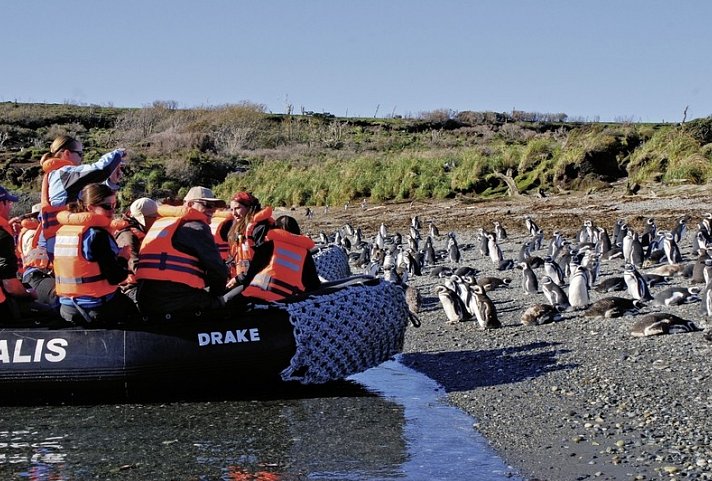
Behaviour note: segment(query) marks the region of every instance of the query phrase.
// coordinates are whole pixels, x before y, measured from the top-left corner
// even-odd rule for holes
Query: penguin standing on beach
[[[649,301],[653,299],[650,293],[647,282],[633,264],[625,264],[623,276],[627,286],[627,293],[634,299],[645,301]]]
[[[499,221],[494,221],[494,233],[496,237],[497,242],[501,242],[507,239],[507,233],[505,229]]]
[[[488,243],[488,250],[490,258],[494,264],[498,265],[504,258],[503,253],[497,242],[495,235],[491,233],[487,233]]]
[[[498,319],[497,312],[495,306],[482,287],[478,285],[473,285],[471,288],[473,295],[471,303],[471,310],[476,318],[480,329],[493,329],[502,327],[501,323]]]
[[[436,261],[436,256],[434,248],[432,242],[432,237],[428,236],[426,239],[424,247],[424,253],[423,264],[430,266],[434,265]]]
[[[522,269],[522,287],[525,294],[537,294],[538,290],[538,281],[536,275],[527,262],[521,262],[517,265]]]
[[[675,237],[673,233],[669,232],[665,234],[663,242],[663,247],[667,260],[668,264],[678,264],[682,262],[682,257],[677,242],[675,241]]]
[[[541,279],[541,283],[542,291],[551,305],[557,307],[558,310],[563,311],[571,307],[568,297],[564,290],[558,285],[548,276],[543,276]]]
[[[563,286],[565,277],[563,269],[559,265],[550,255],[544,256],[544,272],[553,282],[559,286]]]
[[[444,310],[449,323],[457,323],[469,319],[469,315],[461,299],[454,291],[443,285],[439,285],[435,289],[437,295]]]
[[[588,286],[589,284],[589,275],[587,269],[583,266],[577,265],[570,279],[568,297],[571,307],[578,309],[587,307],[590,303],[589,290]]]
[[[633,264],[638,267],[641,267],[643,263],[643,250],[636,232],[632,229],[628,228],[624,237],[622,246],[624,261],[627,263]]]

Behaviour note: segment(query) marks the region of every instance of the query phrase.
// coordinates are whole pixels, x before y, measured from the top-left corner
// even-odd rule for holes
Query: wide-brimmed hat
[[[130,205],[130,215],[145,227],[146,225],[146,217],[158,217],[158,206],[156,202],[149,198],[144,197],[136,200]]]
[[[13,195],[7,191],[4,187],[0,186],[0,201],[4,201],[17,202],[19,198],[17,196]]]
[[[225,202],[221,199],[216,197],[212,190],[205,187],[197,186],[191,188],[188,192],[184,198],[184,202],[193,201],[201,201],[217,205],[218,206],[225,206]]]

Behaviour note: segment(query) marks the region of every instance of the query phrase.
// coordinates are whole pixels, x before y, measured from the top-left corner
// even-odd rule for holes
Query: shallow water
[[[244,400],[79,406],[3,407],[0,413],[0,479],[59,481],[99,479],[116,480],[324,480],[372,481],[393,479],[406,480],[466,479],[495,481],[513,478],[510,469],[498,459],[472,427],[473,419],[443,402],[443,394],[436,382],[392,360],[352,378],[351,382],[294,393],[286,392],[279,398]]]

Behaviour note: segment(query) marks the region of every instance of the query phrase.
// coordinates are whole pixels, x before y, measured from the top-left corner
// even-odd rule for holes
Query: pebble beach
[[[301,221],[308,233],[328,232],[348,222],[361,227],[369,240],[380,222],[406,235],[411,216],[437,223],[441,233],[455,232],[463,256],[457,266],[443,258],[442,266],[474,268],[480,275],[511,279],[511,285],[488,291],[503,327],[480,331],[476,321],[449,323],[434,289],[445,279],[429,275],[429,268],[407,282],[421,293],[420,328],[408,327],[401,362],[436,380],[445,390],[448,401],[474,417],[473,428],[482,433],[497,453],[511,466],[512,474],[531,481],[612,480],[712,480],[712,343],[708,340],[711,324],[700,311],[700,302],[671,306],[656,306],[648,301],[638,314],[612,318],[585,315],[583,310],[564,311],[559,322],[535,326],[522,326],[521,315],[530,305],[548,302],[542,293],[525,294],[519,268],[503,271],[475,248],[478,229],[492,230],[492,220],[500,220],[508,231],[508,238],[500,242],[505,258],[515,258],[528,237],[522,218],[530,214],[545,232],[543,248],[531,254],[543,257],[552,232],[558,229],[571,239],[587,218],[611,231],[616,218],[624,219],[639,232],[645,219],[653,216],[661,229],[666,229],[681,215],[690,215],[689,229],[679,243],[684,263],[695,262],[693,241],[698,218],[711,209],[704,189],[683,186],[663,192],[650,190],[634,197],[624,196],[619,189],[592,194],[572,194],[538,199],[522,198],[472,203],[462,199],[438,204],[424,203],[337,209]],[[642,315],[664,311],[694,322],[700,331],[634,338],[630,328]],[[623,275],[623,259],[602,262],[599,279]],[[692,286],[691,279],[677,275],[663,285],[651,287],[651,294],[670,286]],[[601,293],[590,290],[591,302],[612,295],[627,297],[626,292]],[[435,242],[435,249],[444,249],[446,240],[443,234]],[[541,278],[542,268],[534,269]]]

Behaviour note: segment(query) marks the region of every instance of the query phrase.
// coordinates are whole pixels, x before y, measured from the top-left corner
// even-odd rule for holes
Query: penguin
[[[636,337],[643,337],[666,334],[693,332],[700,330],[692,321],[683,319],[675,315],[662,312],[649,313],[632,325],[631,330],[631,334]]]
[[[611,250],[612,245],[608,233],[604,227],[598,226],[598,240],[594,247],[596,252],[601,255]]]
[[[444,310],[449,323],[455,323],[464,321],[469,319],[469,315],[459,296],[453,291],[447,287],[439,284],[435,289],[437,295]]]
[[[429,225],[429,235],[434,238],[438,238],[440,235],[439,230],[436,225],[432,222],[430,222]]]
[[[682,262],[682,258],[680,250],[674,237],[673,233],[669,232],[665,234],[663,241],[663,248],[668,264],[679,264]]]
[[[548,276],[543,276],[541,279],[541,283],[542,291],[549,302],[552,306],[556,306],[561,312],[571,307],[568,297],[562,288],[558,285]]]
[[[537,225],[534,221],[530,215],[525,215],[524,218],[525,227],[528,233],[533,237],[534,237],[539,229]]]
[[[522,270],[522,287],[525,294],[536,294],[538,291],[538,281],[536,275],[527,262],[520,262],[519,266]]]
[[[489,239],[486,232],[481,228],[478,233],[477,239],[477,243],[479,252],[482,257],[489,257]]]
[[[461,258],[461,254],[458,246],[456,242],[452,242],[448,248],[448,257],[450,261],[451,262],[455,263],[459,263]]]
[[[672,278],[668,276],[663,276],[655,274],[641,272],[641,274],[647,283],[649,288],[658,285],[667,284]]]
[[[549,244],[548,255],[555,259],[556,259],[558,255],[560,250],[563,246],[565,240],[561,233],[556,229],[552,234],[552,239]]]
[[[541,228],[537,228],[536,232],[532,235],[532,250],[536,251],[541,249],[544,238],[544,232]]]
[[[502,327],[501,323],[498,319],[496,308],[491,300],[486,294],[485,290],[480,285],[475,285],[470,287],[474,295],[472,297],[474,304],[471,300],[471,306],[478,323],[479,328],[483,330],[489,329],[493,329]]]
[[[477,278],[477,284],[487,291],[491,291],[500,287],[507,287],[511,284],[512,280],[511,278],[485,277]]]
[[[554,261],[552,255],[548,255],[544,257],[544,272],[553,282],[559,286],[564,286],[564,274],[563,270],[556,261]]]
[[[523,242],[519,250],[518,256],[517,258],[519,262],[522,262],[531,257],[531,242],[527,241]]]
[[[638,314],[640,310],[644,307],[644,303],[639,300],[633,300],[626,298],[612,296],[600,299],[592,304],[584,311],[583,315],[587,317],[599,317],[612,318],[630,315]]]
[[[430,277],[448,278],[449,277],[453,274],[453,269],[447,266],[438,266],[431,269],[430,273]]]
[[[650,293],[647,282],[633,264],[625,264],[623,276],[627,286],[627,291],[631,298],[645,301],[649,301],[653,299]]]
[[[571,277],[570,281],[568,297],[571,307],[578,309],[583,308],[589,305],[590,301],[588,289],[589,282],[588,277],[589,277],[587,269],[579,264]]]
[[[702,290],[700,294],[701,302],[700,311],[703,316],[708,317],[712,317],[712,282],[708,282]]]
[[[556,307],[548,304],[534,304],[524,311],[520,317],[522,325],[527,326],[541,325],[561,320],[562,316]]]
[[[515,265],[515,263],[513,259],[505,259],[497,266],[497,270],[500,271],[509,270],[514,269]]]
[[[670,287],[661,291],[654,296],[653,305],[660,306],[680,305],[680,304],[698,301],[701,300],[699,296],[701,289],[697,287],[691,287],[687,288],[677,286],[679,287]]]
[[[623,254],[625,262],[633,264],[637,267],[642,267],[643,261],[643,250],[637,235],[630,227],[627,231],[626,235],[623,239]]]
[[[684,235],[687,229],[687,223],[689,219],[686,215],[679,218],[676,223],[671,230],[672,235],[675,242],[680,242]]]
[[[382,222],[380,225],[379,229],[379,233],[382,238],[384,239],[388,237],[386,225]]]
[[[678,276],[683,274],[685,266],[681,264],[677,264],[673,265],[667,264],[658,267],[647,272],[647,274],[651,274],[663,276],[668,277]]]
[[[657,227],[654,218],[651,217],[647,219],[643,228],[643,231],[640,237],[641,247],[648,247],[653,239],[656,237],[657,231]]]
[[[421,229],[421,222],[418,215],[415,215],[411,217],[411,227],[412,227],[418,230]]]
[[[496,237],[497,242],[500,242],[507,239],[507,233],[504,227],[499,221],[494,221],[494,233]]]
[[[424,265],[434,265],[436,261],[436,256],[435,251],[432,244],[432,237],[428,236],[426,239],[424,249],[424,259],[423,261]]]
[[[487,233],[488,243],[488,250],[491,261],[495,264],[498,264],[504,259],[503,254],[501,249],[497,243],[495,235],[491,233]]]
[[[616,291],[623,291],[627,289],[627,286],[623,277],[621,276],[614,276],[602,280],[592,288],[597,292],[604,293]]]
[[[478,271],[475,269],[469,266],[462,266],[455,270],[453,274],[464,278],[465,276],[469,276],[473,277],[477,275]]]

